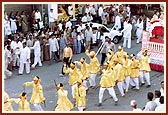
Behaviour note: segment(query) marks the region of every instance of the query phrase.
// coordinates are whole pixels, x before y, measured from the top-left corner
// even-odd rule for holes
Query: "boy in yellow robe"
[[[151,86],[150,79],[150,74],[149,73],[151,70],[149,63],[150,63],[150,58],[147,53],[149,52],[145,49],[140,57],[140,77],[141,85],[142,87],[145,83],[144,80],[144,76],[147,83],[147,88]]]
[[[100,64],[98,60],[94,51],[91,51],[89,54],[89,50],[86,50],[85,53],[88,57],[89,55],[90,61],[89,65],[89,69],[90,73],[89,71],[90,75],[90,81],[89,79],[90,86],[91,88],[95,88],[96,84],[95,79],[97,74],[100,70]]]
[[[87,82],[90,78],[89,73],[89,64],[86,63],[86,59],[82,57],[80,60],[80,63],[79,61],[75,61],[76,64],[80,65],[80,70],[82,75],[80,76],[80,80],[81,78],[83,82],[82,82],[84,87],[85,87],[87,91],[88,89]]]
[[[3,107],[4,111],[13,111],[13,109],[12,105],[10,101],[7,100],[9,100],[9,96],[4,90],[4,109]]]
[[[27,82],[22,85],[25,86],[32,86],[33,87],[32,96],[30,100],[30,103],[33,104],[36,111],[43,111],[43,110],[40,104],[45,104],[45,98],[43,94],[43,88],[41,84],[40,85],[41,81],[40,78],[37,76],[34,77],[32,82]]]
[[[109,93],[113,98],[115,102],[115,105],[117,105],[118,101],[118,99],[115,92],[114,88],[115,84],[115,81],[113,77],[112,70],[110,67],[109,63],[107,62],[105,62],[104,65],[104,70],[103,68],[100,82],[99,99],[99,103],[98,106],[101,106],[102,104],[103,95],[105,90],[107,89],[109,92]]]
[[[81,74],[79,69],[77,68],[75,63],[73,62],[71,62],[70,67],[71,68],[67,68],[65,63],[64,65],[63,72],[67,74],[69,74],[69,78],[68,82],[71,87],[72,91],[72,96],[74,99],[74,89],[76,86],[77,82],[80,78],[80,76]]]
[[[10,102],[14,102],[18,104],[19,106],[18,111],[32,111],[30,109],[30,105],[26,98],[26,96],[27,96],[25,92],[22,93],[18,96],[21,98],[13,98],[9,99]]]
[[[56,111],[69,111],[73,109],[73,105],[69,99],[68,98],[68,91],[63,89],[65,88],[64,87],[62,83],[61,83],[57,85],[58,91],[57,90],[58,96],[57,104],[55,110]]]
[[[138,90],[139,90],[139,60],[137,60],[136,61],[135,56],[136,55],[132,54],[130,56],[132,62],[131,63],[131,70],[130,79],[131,77],[130,81],[130,85],[132,85],[132,89],[135,88]]]
[[[79,111],[84,111],[86,108],[86,89],[82,84],[82,80],[79,80],[77,83],[77,87],[75,87],[75,94],[76,106],[77,106]]]

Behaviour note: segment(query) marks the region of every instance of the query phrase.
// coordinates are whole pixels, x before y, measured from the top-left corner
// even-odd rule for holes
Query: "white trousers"
[[[86,89],[87,91],[88,87],[87,84],[87,80],[83,80],[83,85]]]
[[[90,81],[89,79],[90,86],[96,86],[96,84],[95,79],[97,74],[90,74]]]
[[[138,38],[136,43],[139,43],[142,39],[142,34],[143,30],[141,29],[137,29],[136,35],[137,37]]]
[[[143,83],[144,83],[144,76],[145,78],[145,79],[147,83],[147,85],[151,85],[150,81],[150,77],[149,72],[140,71],[140,82]]]
[[[126,95],[124,93],[123,87],[124,89],[123,84],[124,84],[123,81],[122,82],[118,82],[117,84],[119,91],[121,93],[121,97],[122,96]]]
[[[44,111],[41,106],[40,104],[33,104],[36,111]]]
[[[75,87],[77,87],[77,84],[75,84],[71,86],[71,89],[72,93],[71,93],[73,98],[75,98]]]
[[[136,86],[136,89],[139,89],[139,78],[131,78],[130,81],[130,85],[135,86]]]
[[[125,91],[128,92],[130,81],[130,76],[128,76],[125,78],[124,87]]]
[[[24,66],[25,64],[26,66],[26,72],[27,74],[30,73],[30,64],[31,63],[27,62],[26,63],[20,62],[19,70],[19,74],[23,74]]]
[[[102,103],[103,96],[105,89],[107,89],[108,90],[110,95],[113,97],[114,101],[118,101],[118,99],[116,95],[115,91],[113,87],[110,88],[100,88],[99,93],[99,103]]]
[[[17,66],[15,65],[19,66],[19,57],[16,53],[14,56],[13,54],[13,66]]]
[[[80,111],[83,111],[85,107],[78,107],[79,112]]]
[[[131,38],[124,38],[123,47],[126,47],[126,43],[127,44],[127,48],[131,48]],[[128,45],[127,42],[127,40],[128,41]]]
[[[38,62],[39,66],[43,66],[42,65],[40,57],[40,54],[35,54],[34,61],[34,65],[33,63],[32,68],[36,68],[35,67],[37,64]]]

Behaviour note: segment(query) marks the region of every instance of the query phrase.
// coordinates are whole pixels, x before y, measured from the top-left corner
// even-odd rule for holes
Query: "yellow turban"
[[[39,84],[41,82],[40,78],[37,77],[39,76],[35,76],[33,79],[33,80],[37,80]]]
[[[95,56],[95,52],[93,51],[91,51],[90,54],[91,57],[94,57]]]
[[[70,67],[75,67],[75,63],[72,62],[70,65]]]

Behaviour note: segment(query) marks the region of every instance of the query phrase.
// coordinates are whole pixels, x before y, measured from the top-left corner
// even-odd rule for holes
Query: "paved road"
[[[5,90],[9,95],[11,97],[18,97],[18,96],[23,90],[22,84],[27,81],[31,81],[34,76],[37,75],[41,78],[43,87],[44,89],[44,94],[46,98],[46,107],[43,109],[46,111],[53,111],[54,108],[56,104],[57,99],[56,90],[54,85],[54,81],[55,79],[57,83],[61,82],[63,83],[66,90],[68,90],[70,99],[72,102],[71,90],[67,82],[68,80],[68,76],[63,77],[59,77],[59,73],[61,72],[62,64],[61,62],[57,63],[53,63],[52,65],[49,65],[49,61],[48,63],[47,61],[43,63],[43,67],[36,67],[36,69],[35,70],[31,70],[31,74],[27,75],[18,76],[16,71],[13,72],[13,76],[4,81],[4,86]],[[119,99],[119,104],[118,106],[114,106],[114,102],[111,98],[109,99],[110,96],[106,90],[104,93],[103,101],[105,99],[107,99],[107,100],[103,102],[103,106],[99,107],[97,106],[98,102],[98,97],[99,89],[95,90],[91,89],[88,91],[87,98],[87,110],[85,111],[99,111],[101,112],[106,111],[110,112],[119,111],[130,111],[130,105],[129,107],[130,100],[135,99],[137,100],[138,106],[138,107],[142,108],[146,103],[147,100],[146,97],[147,92],[152,91],[152,92],[157,89],[158,91],[160,88],[160,83],[164,78],[164,74],[160,72],[153,71],[152,70],[150,74],[151,76],[151,84],[152,84],[150,88],[142,87],[141,86],[139,91],[132,90],[130,89],[128,94],[123,98],[119,94],[118,88],[116,86],[115,89],[116,93]],[[125,49],[129,54],[133,53],[136,54],[140,51],[141,45],[142,44],[136,44],[136,40],[132,40],[132,48],[130,49]],[[82,54],[74,55],[73,60],[79,60],[81,56],[82,57],[86,57],[87,62],[89,58],[83,53],[80,53]],[[28,100],[30,100],[32,87],[26,87],[27,97]],[[96,78],[96,83],[98,84],[100,80],[99,74]],[[17,110],[18,106],[17,104],[13,104],[14,108],[14,110]],[[101,54],[97,55],[97,56],[100,61],[101,58]],[[73,111],[77,111],[77,110],[76,106],[73,110]],[[120,43],[115,46],[118,47],[118,45],[122,45],[122,43]],[[31,104],[31,109],[34,110],[33,106]],[[94,48],[95,51],[97,51],[97,48]]]

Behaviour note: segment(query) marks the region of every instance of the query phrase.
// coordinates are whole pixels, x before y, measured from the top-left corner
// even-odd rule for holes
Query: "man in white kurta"
[[[51,29],[52,31],[54,28],[54,23],[55,17],[54,16],[53,9],[50,9],[49,16],[49,26]]]
[[[50,51],[50,63],[52,63],[53,57],[57,62],[59,59],[59,54],[58,56],[59,50],[59,46],[58,41],[55,37],[55,35],[51,35],[53,36],[48,40],[49,42],[50,49],[49,47]]]
[[[30,67],[34,68],[35,68],[35,67],[37,64],[38,62],[39,66],[42,66],[41,59],[40,58],[41,54],[41,50],[40,45],[39,38],[36,37],[35,40],[35,42],[32,48],[31,46],[31,49],[34,49],[34,64]]]
[[[25,64],[26,66],[26,73],[29,74],[30,72],[30,49],[26,46],[26,42],[23,43],[23,48],[20,53],[20,62],[19,71],[19,75],[22,75],[23,74],[24,66]]]
[[[121,20],[119,15],[121,14],[119,12],[115,18],[115,22],[114,26],[116,30],[122,29],[121,28]]]
[[[136,34],[137,38],[138,38],[136,43],[139,43],[142,39],[143,27],[143,23],[142,19],[139,19],[139,23],[137,20],[137,25],[136,23],[137,29]]]
[[[131,26],[130,21],[125,21],[124,24],[124,29],[120,32],[124,32],[123,38],[124,37],[123,47],[126,47],[126,43],[127,44],[127,48],[131,48],[131,38],[132,24]],[[128,45],[127,42],[127,40],[128,41]]]

